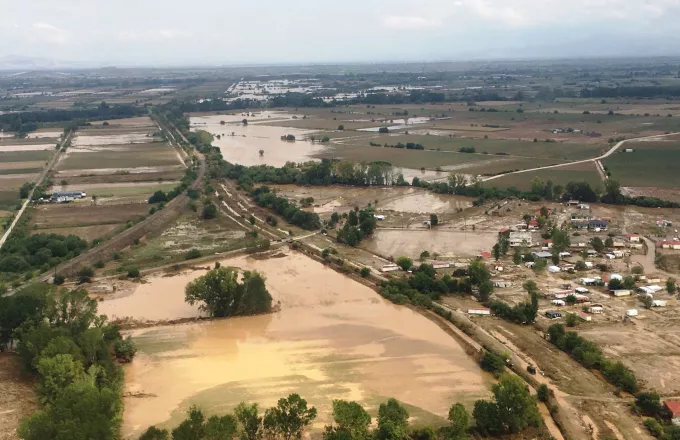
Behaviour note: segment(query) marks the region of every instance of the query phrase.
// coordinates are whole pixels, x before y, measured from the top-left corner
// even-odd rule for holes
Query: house
[[[536,219],[532,219],[528,224],[528,229],[537,229],[539,224],[538,225],[538,221]]]
[[[611,253],[617,258],[622,258],[623,256],[623,252],[618,250],[616,250]]]
[[[512,247],[527,246],[531,246],[533,238],[532,237],[532,233],[527,231],[519,231],[517,232],[510,232],[509,239],[509,246]]]
[[[629,242],[639,243],[640,242],[640,238],[639,235],[635,234],[628,234],[624,236],[624,237],[628,239]]]
[[[631,291],[627,289],[621,289],[617,290],[614,290],[610,292],[616,297],[629,296],[631,295]]]
[[[669,249],[680,250],[680,240],[663,240],[658,242],[657,241],[656,246],[664,249]]]
[[[560,312],[555,311],[547,311],[544,315],[550,319],[559,319],[563,316],[562,315]]]
[[[656,223],[658,227],[672,227],[673,225],[673,223],[669,221],[665,220],[658,220]]]
[[[680,401],[674,400],[667,400],[663,402],[666,409],[667,409],[671,417],[671,420],[674,425],[680,425]]]
[[[583,213],[576,212],[572,212],[571,215],[571,221],[580,221],[578,220],[585,221],[589,221],[591,218],[591,216],[587,214]]]
[[[548,248],[548,249],[552,248],[553,244],[552,240],[550,239],[545,239],[544,241],[543,239],[543,244],[544,248]]]
[[[580,201],[576,200],[569,200],[567,203],[568,206],[578,206],[580,203]]]
[[[535,258],[539,258],[548,259],[552,257],[552,255],[550,252],[544,251],[541,251],[537,252],[532,252],[532,256]]]
[[[548,269],[549,272],[553,273],[557,273],[561,272],[561,268],[557,266],[549,266]]]
[[[607,259],[611,259],[612,260],[616,258],[616,255],[615,255],[611,253],[608,253],[604,255]]]
[[[488,316],[491,315],[491,310],[488,308],[474,308],[472,309],[468,309],[468,314],[473,315],[484,315]]]
[[[593,250],[594,249],[589,249],[587,252],[588,255],[591,256],[596,256],[598,254],[597,251]]]
[[[565,258],[570,257],[573,255],[569,252],[563,251],[564,252],[560,252],[559,255],[560,258]]]
[[[571,270],[575,270],[575,265],[573,264],[563,264],[559,265],[559,267],[561,270],[562,271],[567,272]]]
[[[584,230],[588,229],[589,225],[589,222],[584,220],[582,221],[576,221],[572,220],[571,225],[572,228],[578,230]]]
[[[657,274],[651,274],[646,276],[645,281],[648,283],[660,283],[661,281],[661,276]]]
[[[652,307],[665,307],[666,305],[666,301],[660,300],[653,300],[652,303]]]
[[[511,281],[501,280],[495,280],[493,281],[492,282],[494,287],[502,288],[506,288],[511,287],[515,284]]]
[[[592,230],[604,230],[608,227],[608,223],[606,220],[598,219],[593,219],[588,222],[588,228]]]
[[[574,289],[576,293],[582,294],[587,293],[590,291],[586,288],[582,287],[577,287]]]
[[[587,204],[578,204],[577,207],[578,209],[585,210],[589,210],[590,208],[591,207]]]
[[[377,220],[381,220],[379,221],[385,220],[386,217],[383,215],[375,215],[374,213],[374,218]]]
[[[625,243],[623,240],[617,239],[615,240],[613,240],[613,247],[616,248],[623,248],[625,247]]]
[[[595,305],[591,305],[588,309],[588,312],[592,314],[599,314],[603,313],[603,306],[599,304],[593,304]]]
[[[640,293],[644,294],[648,294],[650,296],[657,292],[661,291],[662,289],[660,286],[656,285],[650,285],[648,286],[642,286],[638,287],[637,291]]]
[[[593,278],[581,278],[580,280],[583,285],[589,286],[593,286],[598,284],[600,280]]]
[[[71,201],[77,199],[85,198],[87,193],[80,191],[64,191],[60,192],[54,192],[51,194],[50,201],[53,202],[59,202],[59,200],[65,201],[63,200]]]
[[[586,261],[584,262],[587,269],[591,269],[595,266],[594,265],[592,262]]]
[[[592,320],[591,316],[582,311],[579,311],[577,315],[582,320],[590,322]]]
[[[638,316],[638,310],[636,309],[630,309],[626,311],[626,315],[629,317],[634,317]]]
[[[627,245],[632,249],[641,249],[643,248],[643,244],[641,243],[636,243],[632,242]]]
[[[486,259],[490,259],[491,257],[491,253],[487,251],[481,251],[479,255],[479,257]]]

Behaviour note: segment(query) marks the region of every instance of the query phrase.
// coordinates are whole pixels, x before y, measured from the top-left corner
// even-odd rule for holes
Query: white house
[[[619,289],[621,290],[616,290],[612,291],[612,294],[616,297],[630,296],[631,295],[631,291],[627,289]]]
[[[599,314],[603,313],[603,306],[599,305],[595,304],[597,305],[593,305],[588,308],[588,312],[592,314]]]
[[[636,309],[630,309],[626,311],[626,315],[629,317],[633,317],[638,316],[638,310]]]
[[[652,302],[652,306],[655,307],[665,307],[666,305],[666,301],[660,300],[653,300]]]
[[[382,266],[381,271],[382,272],[390,272],[400,270],[400,268],[398,265],[394,264],[389,264]]]

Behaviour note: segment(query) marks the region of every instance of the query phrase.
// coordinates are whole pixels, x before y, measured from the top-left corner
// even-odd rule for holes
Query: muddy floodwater
[[[466,258],[478,256],[481,251],[489,251],[497,241],[497,232],[470,232],[449,230],[407,229],[396,229],[394,230],[376,230],[372,239],[363,241],[361,246],[368,250],[384,256],[405,256],[416,259],[424,249],[432,254],[437,252],[443,258],[447,257],[451,258],[460,257]]]
[[[312,156],[323,151],[326,147],[301,139],[315,131],[284,127],[257,124],[260,122],[272,122],[283,119],[290,119],[290,117],[285,118],[286,113],[270,112],[262,112],[255,117],[226,115],[219,115],[191,117],[191,124],[192,130],[205,130],[216,136],[211,145],[218,146],[225,160],[232,163],[250,166],[263,164],[280,167],[289,161],[296,162],[303,162],[315,160]],[[290,135],[296,136],[297,141],[282,141],[281,136]],[[248,119],[249,123],[245,126],[240,122],[244,119]],[[264,151],[263,156],[259,154],[260,149]],[[226,121],[223,126],[220,121]]]
[[[280,302],[281,310],[273,314],[140,329],[131,332],[140,350],[132,364],[125,366],[126,391],[123,430],[125,438],[135,438],[151,424],[172,428],[182,419],[190,405],[197,404],[209,414],[225,414],[241,401],[257,402],[262,409],[275,405],[278,398],[297,391],[320,411],[314,427],[319,430],[330,421],[331,400],[340,398],[360,401],[375,416],[378,404],[393,396],[405,404],[416,421],[424,423],[443,423],[451,403],[462,402],[470,407],[477,398],[488,397],[490,380],[454,339],[429,320],[405,307],[397,306],[384,300],[372,290],[300,254],[290,254],[264,260],[241,257],[223,261],[222,265],[258,270],[267,277],[267,285],[275,300]],[[168,278],[150,278],[143,291],[99,304],[101,313],[114,312],[127,316],[170,319],[198,313],[195,308],[180,306],[185,284],[205,272],[195,271]]]

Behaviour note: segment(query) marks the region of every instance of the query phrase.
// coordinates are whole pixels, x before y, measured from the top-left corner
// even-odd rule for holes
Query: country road
[[[55,153],[48,164],[43,170],[35,183],[34,187],[30,192],[27,198],[16,215],[10,226],[0,239],[0,248],[2,248],[8,238],[16,225],[18,223],[29,204],[32,199],[35,189],[39,187],[60,158],[62,146],[69,141],[73,133],[72,130],[66,137],[64,141],[60,144],[60,148]]]
[[[484,178],[481,180],[485,182],[489,181],[513,174],[518,174],[562,167],[578,164],[586,163],[598,161],[608,157],[618,150],[625,142],[651,140],[668,136],[671,136],[680,134],[679,132],[665,134],[622,140],[616,144],[605,153],[603,155],[593,158],[565,163],[522,170],[506,173]]]

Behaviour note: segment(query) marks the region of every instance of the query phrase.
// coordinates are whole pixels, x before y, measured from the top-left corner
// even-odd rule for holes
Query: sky
[[[494,59],[680,55],[680,0],[287,0],[190,0],[4,0],[0,17],[0,69],[3,57],[13,55],[74,62],[90,66],[160,66],[409,61],[413,62]]]

